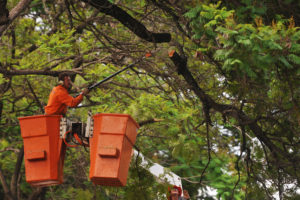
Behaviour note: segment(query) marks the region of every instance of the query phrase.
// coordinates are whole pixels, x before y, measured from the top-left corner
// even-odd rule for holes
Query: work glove
[[[89,89],[87,88],[85,88],[82,92],[83,96],[85,96],[89,93]]]

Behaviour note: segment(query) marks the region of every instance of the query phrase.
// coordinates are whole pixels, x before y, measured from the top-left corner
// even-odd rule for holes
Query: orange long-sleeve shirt
[[[81,94],[75,98],[74,98],[71,96],[69,94],[66,88],[65,88],[61,85],[57,85],[59,86],[54,87],[51,92],[49,96],[49,98],[47,106],[45,106],[45,113],[49,115],[61,115],[66,113],[68,107],[76,107],[83,99],[83,95]]]

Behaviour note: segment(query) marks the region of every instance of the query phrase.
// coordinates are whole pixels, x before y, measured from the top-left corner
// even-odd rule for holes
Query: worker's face
[[[71,89],[72,85],[72,84],[71,80],[69,76],[65,76],[64,79],[64,87],[69,90]]]

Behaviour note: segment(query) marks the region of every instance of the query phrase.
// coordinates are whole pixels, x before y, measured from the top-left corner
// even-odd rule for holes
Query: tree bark
[[[81,0],[83,1],[98,9],[99,11],[103,13],[111,16],[119,21],[125,26],[129,29],[135,34],[141,38],[149,42],[158,43],[170,42],[171,38],[171,34],[167,33],[155,33],[148,31],[144,25],[140,22],[131,16],[126,12],[122,9],[114,4],[113,4],[106,0]]]
[[[6,7],[7,1],[8,0],[0,0],[0,26],[3,25],[7,24],[9,21],[9,17],[8,19],[9,13],[9,12]]]
[[[10,189],[6,181],[2,171],[0,167],[0,181],[2,185],[4,191],[5,197],[6,199],[10,200],[14,200],[14,198],[12,197]]]
[[[11,189],[11,193],[14,198],[17,199],[17,192],[18,182],[20,174],[20,172],[22,164],[24,153],[24,148],[23,146],[20,150],[15,167],[14,173],[11,179],[10,187]]]
[[[80,71],[81,69],[67,70],[59,70],[55,71],[47,70],[8,70],[1,68],[0,69],[0,73],[1,73],[7,76],[24,75],[42,75],[53,76],[55,77],[59,75],[60,73],[65,72],[76,74],[81,73]]]
[[[8,28],[8,25],[12,23],[12,21],[16,18],[29,6],[32,1],[33,0],[21,0],[9,13],[7,21],[6,20],[5,25],[1,26],[0,27],[0,36],[2,35],[4,31]],[[2,6],[6,5],[6,0],[1,0],[0,2],[0,6],[2,9],[0,9],[0,11],[4,11],[5,12],[6,7],[4,7],[2,8]]]
[[[35,200],[39,198],[47,189],[46,187],[37,187],[39,188],[35,188],[34,190],[28,198],[28,200]]]

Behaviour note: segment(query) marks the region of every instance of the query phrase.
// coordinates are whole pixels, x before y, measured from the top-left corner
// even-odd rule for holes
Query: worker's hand
[[[87,88],[85,88],[82,92],[83,96],[85,96],[89,93],[89,89]]]

